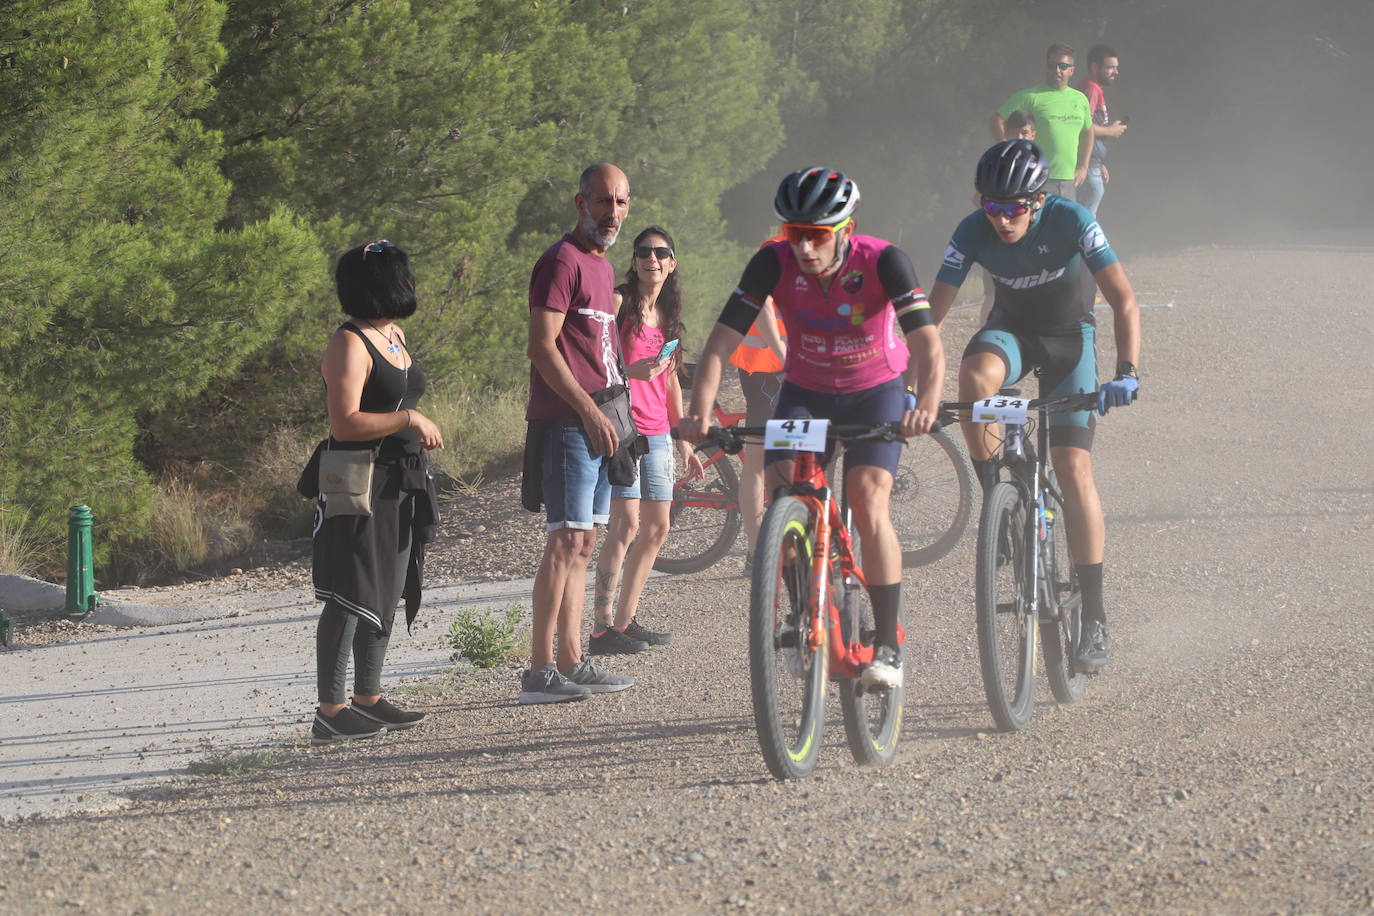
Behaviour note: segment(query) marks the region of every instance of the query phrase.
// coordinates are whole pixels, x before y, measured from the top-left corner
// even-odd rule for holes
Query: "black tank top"
[[[412,356],[410,366],[405,369],[398,368],[385,358],[361,329],[350,323],[344,323],[341,328],[352,332],[361,338],[372,359],[373,366],[361,393],[359,410],[371,413],[386,413],[406,409],[417,409],[419,400],[425,392],[427,383],[423,372]],[[408,446],[419,444],[419,434],[415,429],[407,429],[386,438],[396,440]]]

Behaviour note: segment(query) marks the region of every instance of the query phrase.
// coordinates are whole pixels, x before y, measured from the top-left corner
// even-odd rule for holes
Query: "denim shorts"
[[[649,443],[649,451],[638,460],[638,476],[635,484],[627,487],[613,486],[611,493],[612,498],[645,499],[650,501],[671,502],[673,497],[674,477],[673,447],[669,433],[646,436]]]
[[[546,531],[554,531],[563,528],[590,530],[596,524],[605,525],[609,519],[611,488],[607,474],[608,459],[593,453],[587,436],[579,422],[552,423],[544,439],[543,490],[546,513]]]

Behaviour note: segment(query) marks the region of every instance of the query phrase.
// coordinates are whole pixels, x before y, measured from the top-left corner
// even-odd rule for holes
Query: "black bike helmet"
[[[1033,195],[1041,189],[1048,177],[1048,164],[1042,150],[1034,143],[1025,139],[1013,139],[996,144],[987,150],[979,160],[975,178],[975,186],[979,193],[992,199],[1009,199]]]
[[[836,225],[853,215],[860,198],[858,185],[842,173],[825,167],[811,167],[791,173],[780,184],[774,202],[774,212],[782,222],[818,225]]]

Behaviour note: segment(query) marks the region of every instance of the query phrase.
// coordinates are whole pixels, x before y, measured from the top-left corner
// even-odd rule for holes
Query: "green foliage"
[[[456,652],[478,668],[492,668],[511,657],[515,650],[517,628],[521,615],[520,606],[514,605],[509,607],[500,615],[491,614],[475,608],[466,608],[460,611],[452,622],[448,632],[449,643]]]
[[[205,77],[226,58],[217,38],[224,6],[209,2],[21,2],[0,7],[0,38],[14,42],[13,65],[0,73],[0,188],[8,207],[7,261],[0,297],[12,318],[0,335],[0,496],[29,508],[39,534],[60,538],[67,504],[86,501],[96,513],[99,547],[140,534],[150,517],[150,477],[134,458],[139,418],[200,393],[208,384],[235,370],[287,320],[290,291],[318,266],[308,230],[284,210],[234,231],[216,231],[231,189],[218,167],[220,136],[189,115],[212,96]]]

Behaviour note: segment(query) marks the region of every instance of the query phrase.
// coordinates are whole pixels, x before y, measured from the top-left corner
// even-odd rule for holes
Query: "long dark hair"
[[[681,339],[685,329],[681,320],[683,305],[682,284],[677,266],[667,277],[659,293],[656,304],[661,316],[660,325],[666,340]],[[644,296],[640,289],[640,283],[633,261],[625,274],[625,282],[620,288],[623,299],[617,318],[617,323],[623,339],[631,338],[640,332],[643,320]],[[676,246],[670,234],[660,226],[652,225],[643,230],[634,238],[633,246],[638,247],[650,236],[658,236],[663,238],[676,257]],[[681,345],[673,357],[675,366],[681,361],[685,345]]]

